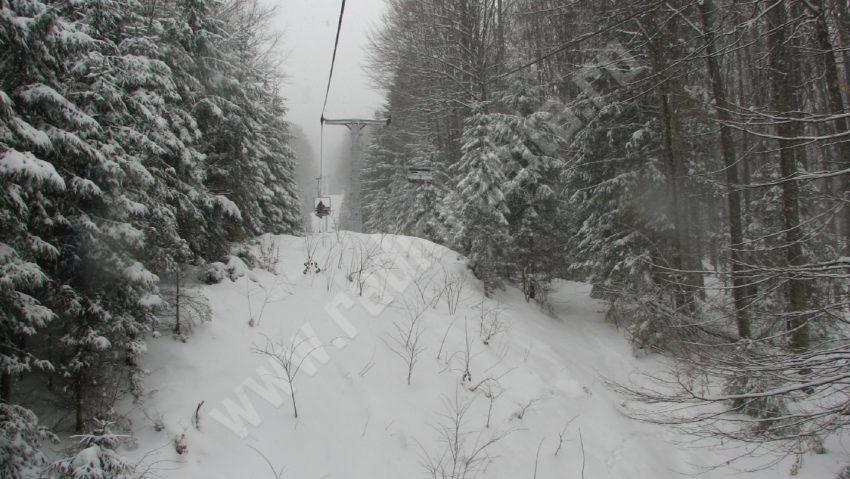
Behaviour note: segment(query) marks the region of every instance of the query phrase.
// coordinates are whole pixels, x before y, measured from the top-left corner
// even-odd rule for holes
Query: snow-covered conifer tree
[[[506,197],[503,188],[506,182],[503,160],[498,145],[494,142],[492,126],[492,116],[485,111],[485,105],[477,104],[473,114],[466,122],[463,136],[462,157],[454,168],[455,175],[458,180],[457,188],[462,205],[461,210],[462,221],[453,241],[470,257],[470,267],[484,282],[488,294],[501,285],[501,279],[504,274],[508,240],[508,223],[505,215],[509,213]]]
[[[493,115],[494,140],[498,146],[504,163],[506,200],[510,213],[506,216],[510,226],[511,247],[509,257],[515,271],[510,275],[522,286],[527,298],[533,299],[544,289],[559,267],[558,262],[552,260],[561,257],[559,222],[559,195],[555,192],[560,190],[559,175],[563,168],[563,161],[559,158],[561,142],[550,112],[542,111],[543,92],[532,87],[532,80],[522,75],[516,76],[501,101],[508,112],[504,114]]]

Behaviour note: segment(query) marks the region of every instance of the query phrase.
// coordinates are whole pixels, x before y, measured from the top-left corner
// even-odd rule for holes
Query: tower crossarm
[[[361,191],[361,157],[360,138],[363,130],[369,126],[381,127],[390,125],[390,117],[384,120],[368,119],[327,119],[322,116],[322,125],[336,125],[348,127],[351,137],[351,171],[348,189],[344,200],[345,212],[342,219],[346,229],[356,232],[362,232]]]
[[[331,119],[323,118],[322,120],[324,124],[329,125],[340,125],[344,126],[363,125],[363,126],[370,125],[375,125],[384,126],[389,123],[389,119],[383,119],[379,120],[375,119]]]

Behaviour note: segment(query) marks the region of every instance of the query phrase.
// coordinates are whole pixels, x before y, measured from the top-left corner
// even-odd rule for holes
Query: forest
[[[636,418],[677,427],[691,434],[750,444],[788,455],[821,454],[825,439],[846,432],[850,416],[850,22],[849,0],[385,0],[386,12],[370,37],[366,69],[387,100],[374,116],[393,122],[373,132],[363,150],[362,195],[364,233],[416,236],[458,251],[491,299],[515,285],[528,302],[545,308],[554,283],[562,279],[590,283],[592,297],[606,304],[606,319],[624,332],[638,354],[660,353],[685,365],[682,375],[655,378],[653,385],[608,384],[616,393],[648,405]],[[304,236],[303,182],[313,180],[296,158],[295,128],[288,124],[276,32],[269,26],[275,6],[259,0],[0,0],[0,477],[137,477],[115,452],[120,422],[113,407],[121,397],[143,395],[147,341],[168,331],[179,348],[194,324],[209,319],[210,311],[181,288],[188,276],[213,284],[228,277],[231,257],[257,262],[244,244],[263,233]],[[80,473],[77,455],[48,462],[39,447],[57,435],[76,434],[83,448],[97,446],[102,472]],[[35,410],[63,411],[59,424],[40,424]]]
[[[846,0],[601,0],[482,0],[478,1],[390,0],[384,24],[371,38],[370,67],[375,82],[387,91],[386,115],[392,115],[393,127],[378,132],[364,160],[364,222],[371,232],[384,231],[428,238],[463,252],[492,295],[505,283],[519,285],[528,299],[543,301],[553,278],[569,278],[592,282],[594,296],[609,302],[608,319],[625,329],[637,348],[666,351],[725,384],[724,394],[708,395],[684,378],[673,379],[674,390],[624,388],[624,394],[671,405],[668,414],[645,419],[683,425],[699,433],[769,444],[788,451],[816,451],[823,436],[848,425],[847,271],[850,264],[850,209],[848,189],[850,154],[850,5]],[[723,403],[726,411],[748,414],[751,420],[724,419],[699,407]],[[408,183],[409,170],[433,170],[433,181]]]
[[[97,430],[120,394],[138,394],[143,373],[137,361],[164,311],[174,310],[174,296],[159,288],[163,279],[179,284],[181,272],[190,266],[208,265],[211,275],[232,243],[266,232],[298,234],[303,229],[284,101],[279,94],[278,60],[269,55],[268,9],[255,1],[64,1],[0,0],[0,261],[0,426],[4,440],[0,446],[0,477],[15,478],[39,460],[33,444],[48,432],[38,427],[28,407],[45,400],[72,415],[60,428],[80,434]],[[67,474],[68,464],[59,464],[56,473]]]

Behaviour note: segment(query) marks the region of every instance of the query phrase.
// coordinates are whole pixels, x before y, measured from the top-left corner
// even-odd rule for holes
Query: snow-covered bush
[[[258,250],[257,254],[259,267],[267,271],[277,274],[277,268],[280,261],[280,244],[278,238],[271,235],[265,235],[260,239],[258,241]]]
[[[198,270],[198,279],[206,284],[215,284],[219,283],[229,276],[226,266],[220,262],[213,262],[204,266]]]
[[[227,272],[228,276],[232,281],[236,281],[240,277],[244,276],[249,273],[251,268],[240,257],[236,256],[230,256],[225,268]]]
[[[724,395],[746,395],[751,397],[732,400],[732,405],[737,411],[757,419],[771,419],[781,417],[789,411],[784,396],[778,395],[769,395],[765,397],[758,397],[757,394],[775,389],[778,384],[772,384],[763,377],[752,377],[745,375],[728,379],[724,385]],[[771,421],[758,421],[759,427],[766,429],[770,427]]]
[[[262,259],[250,245],[245,244],[234,245],[231,251],[231,258],[235,257],[239,259],[250,269],[257,267],[262,263]]]
[[[0,402],[0,477],[7,478],[35,478],[46,463],[46,459],[39,449],[40,441],[47,439],[53,439],[54,436],[38,425],[37,417],[28,409],[15,405]]]
[[[128,463],[114,450],[125,442],[128,437],[111,432],[112,423],[99,421],[97,427],[92,433],[76,436],[79,440],[82,449],[72,455],[53,463],[49,468],[50,477],[58,479],[136,479],[142,476],[135,471],[135,466]]]
[[[678,312],[671,310],[664,301],[653,294],[641,294],[622,292],[612,297],[609,309],[606,313],[606,319],[617,326],[626,329],[631,343],[636,353],[641,352],[662,350],[675,352],[682,347],[684,341],[693,338],[696,333],[687,317]]]

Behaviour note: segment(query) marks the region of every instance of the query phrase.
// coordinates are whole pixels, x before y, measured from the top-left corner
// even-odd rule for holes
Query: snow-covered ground
[[[213,321],[198,325],[185,345],[165,336],[152,341],[145,359],[147,394],[139,404],[123,403],[132,421],[137,447],[128,453],[160,478],[273,478],[275,469],[283,478],[318,479],[464,477],[457,473],[466,466],[471,477],[511,479],[615,478],[650,479],[676,478],[722,462],[735,452],[689,448],[673,430],[628,419],[629,404],[606,388],[603,379],[626,380],[638,369],[656,370],[664,365],[659,357],[636,358],[620,332],[604,321],[603,306],[588,297],[588,285],[563,281],[556,283],[548,311],[527,302],[513,287],[482,303],[482,289],[456,253],[418,238],[332,232],[306,237],[263,237],[264,244],[277,243],[280,253],[275,274],[265,270],[236,271],[241,277],[201,288],[213,310]],[[805,457],[799,478],[829,478],[840,469],[843,450],[832,454]],[[284,368],[259,351],[273,349],[302,367],[293,380],[298,417],[294,415]],[[745,477],[770,478],[789,476],[791,459]],[[408,348],[416,359],[408,386],[408,364],[403,358],[407,337],[419,340]],[[741,475],[735,468],[706,471],[704,477],[719,478]],[[460,300],[453,315],[447,299],[460,288]],[[303,273],[309,255],[322,271]],[[428,465],[445,467],[446,475],[430,475]],[[175,451],[176,438],[188,449],[182,456]],[[198,429],[192,416],[201,400]]]

